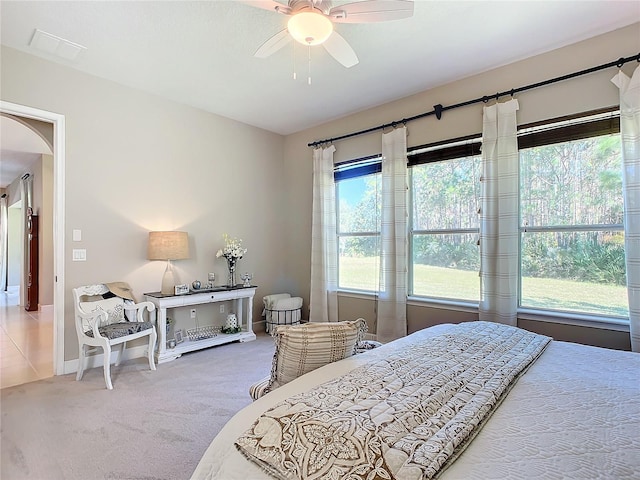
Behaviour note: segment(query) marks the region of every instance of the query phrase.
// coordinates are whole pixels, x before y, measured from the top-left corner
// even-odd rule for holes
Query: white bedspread
[[[515,386],[482,430],[453,465],[441,474],[442,479],[572,479],[640,479],[640,355],[554,341]],[[193,479],[245,480],[271,479],[258,466],[244,458],[235,448],[234,443],[264,411],[287,397],[334,378],[374,358],[383,357],[388,347],[384,346],[319,369],[281,387],[250,405],[234,416],[213,441],[193,474]],[[452,325],[441,325],[415,333],[397,342],[408,343],[448,330]]]

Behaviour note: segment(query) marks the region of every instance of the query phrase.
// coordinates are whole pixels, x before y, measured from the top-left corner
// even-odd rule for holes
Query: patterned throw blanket
[[[390,479],[414,480],[432,478],[457,456],[478,431],[517,379],[543,351],[551,339],[521,329],[488,322],[468,322],[419,344],[400,345],[383,359],[376,359],[334,380],[292,397],[265,412],[248,431],[237,440],[236,448],[274,477],[282,479],[340,479],[359,480]]]

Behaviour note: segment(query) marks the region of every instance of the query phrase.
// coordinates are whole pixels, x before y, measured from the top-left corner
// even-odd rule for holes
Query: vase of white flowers
[[[226,234],[223,235],[225,246],[216,253],[216,258],[224,257],[227,261],[228,273],[227,287],[234,287],[236,284],[236,266],[237,262],[248,250],[242,247],[242,239],[239,239],[230,237]]]

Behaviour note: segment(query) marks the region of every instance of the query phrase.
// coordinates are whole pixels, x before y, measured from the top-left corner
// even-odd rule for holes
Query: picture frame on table
[[[183,334],[183,330],[181,329],[177,329],[174,333],[174,337],[177,345],[183,342],[184,340]]]

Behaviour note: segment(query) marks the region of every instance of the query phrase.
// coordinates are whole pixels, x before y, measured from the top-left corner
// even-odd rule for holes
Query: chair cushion
[[[379,347],[382,346],[382,343],[374,340],[362,340],[357,343],[356,348],[356,353],[362,353]]]
[[[99,327],[99,334],[109,339],[113,339],[137,333],[153,328],[153,322],[120,322]],[[89,330],[84,332],[88,337],[93,337],[93,330]]]
[[[366,322],[362,319],[351,321],[334,322],[322,323],[310,323],[299,325],[280,325],[276,327],[275,332],[276,350],[274,354],[270,381],[268,387],[268,391],[276,388],[304,374],[322,366],[353,355],[357,342],[361,340],[366,332],[367,328]]]

